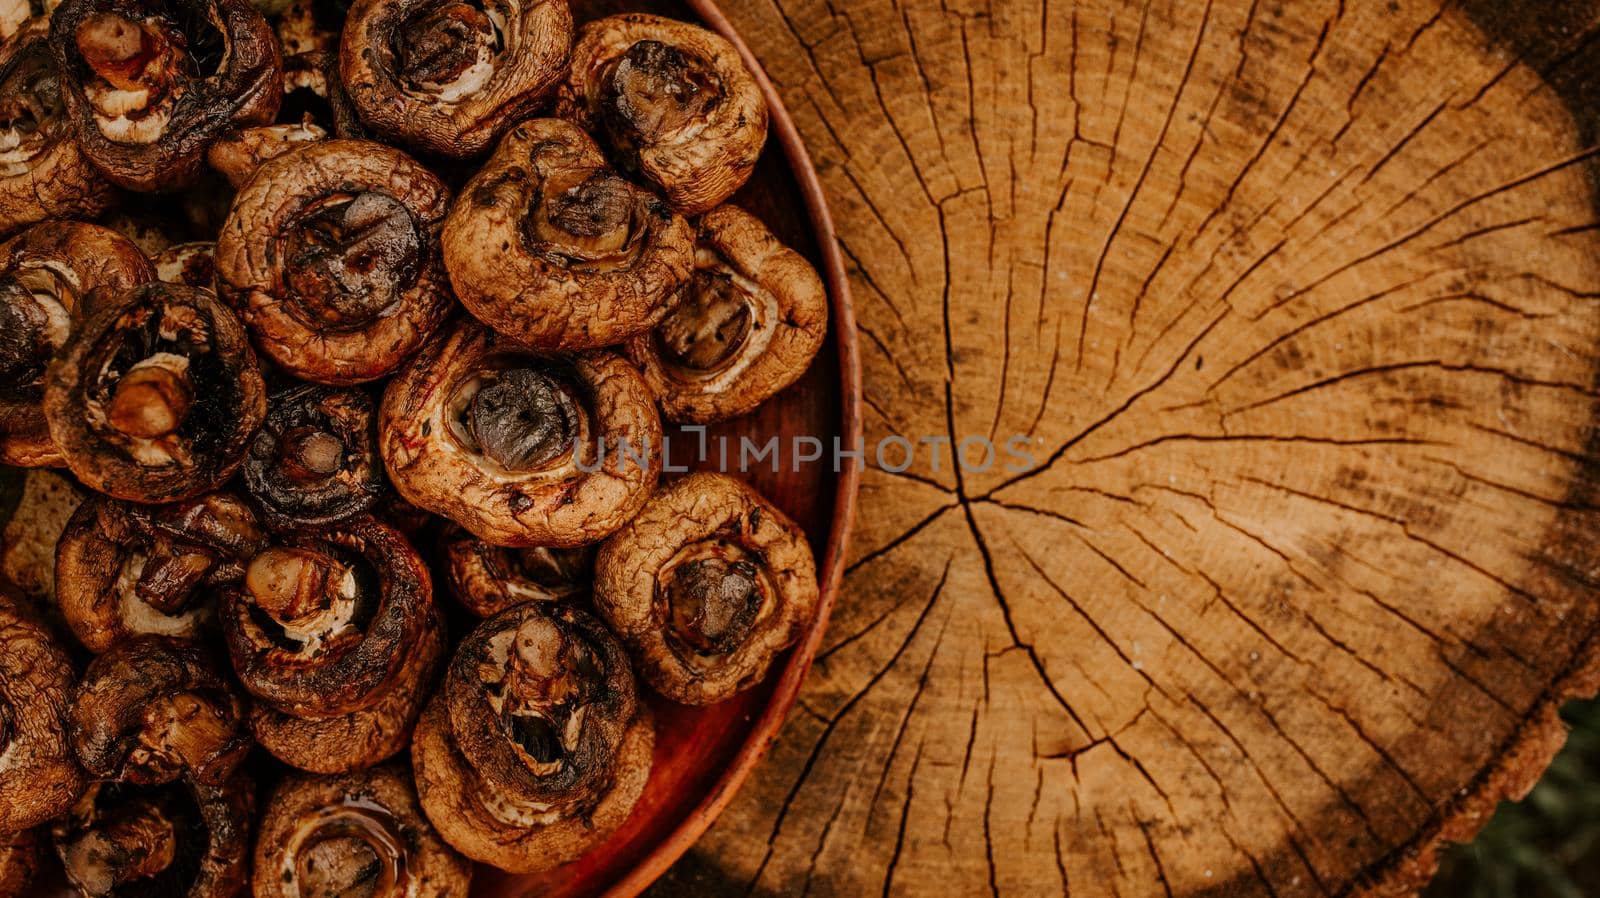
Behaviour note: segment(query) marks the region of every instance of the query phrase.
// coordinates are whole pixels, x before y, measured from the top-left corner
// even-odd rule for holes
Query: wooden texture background
[[[902,474],[868,470],[845,592],[821,656],[782,738],[719,822],[655,890],[658,895],[856,895],[1299,896],[1408,893],[1427,875],[1438,838],[1470,836],[1499,798],[1527,788],[1559,743],[1558,701],[1596,688],[1600,362],[1600,229],[1595,210],[1595,3],[1397,0],[736,0],[726,9],[783,92],[829,190],[861,320],[868,436],[1030,438],[1039,466],[1024,474],[919,463]]]

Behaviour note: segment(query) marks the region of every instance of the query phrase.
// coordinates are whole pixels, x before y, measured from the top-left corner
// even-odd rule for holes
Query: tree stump
[[[869,458],[846,588],[798,710],[729,811],[661,886],[660,894],[1279,896],[1411,894],[1431,873],[1439,840],[1470,837],[1501,798],[1522,794],[1560,744],[1559,702],[1597,689],[1600,265],[1597,3],[1292,0],[1042,0],[741,0],[727,10],[778,83],[821,170],[851,270],[864,359]],[[921,444],[915,466],[896,474],[870,460],[870,445],[895,433],[912,439],[1029,436],[1034,469],[953,470],[948,447]]]

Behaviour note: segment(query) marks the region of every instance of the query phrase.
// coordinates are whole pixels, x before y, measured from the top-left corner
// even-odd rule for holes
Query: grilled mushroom
[[[300,385],[272,396],[269,413],[251,448],[244,470],[250,492],[265,510],[269,521],[278,526],[312,526],[333,523],[370,510],[384,494],[384,482],[375,444],[376,409],[372,398],[357,390]]]
[[[593,139],[569,122],[545,118],[517,125],[501,142],[483,169],[465,186],[446,223],[443,236],[444,258],[456,294],[475,317],[515,340],[538,349],[582,349],[616,344],[655,325],[667,311],[667,300],[693,269],[693,236],[688,223],[654,195],[626,181],[608,166]]]
[[[85,790],[85,777],[73,755],[67,736],[68,705],[75,674],[70,660],[60,644],[9,586],[0,585],[0,833],[25,830],[64,812]]]
[[[528,601],[554,602],[568,600],[587,595],[591,584],[595,550],[593,546],[566,548],[545,547],[507,548],[487,544],[456,524],[446,529],[443,539],[446,578],[451,592],[462,605],[479,617],[491,616],[508,607]]]
[[[0,895],[21,896],[29,894],[28,889],[38,876],[41,859],[41,846],[38,834],[34,829],[11,833],[0,833]]]
[[[426,152],[457,158],[478,155],[507,126],[533,112],[563,73],[571,49],[573,24],[567,0],[354,0],[345,24],[340,49],[342,79],[365,124],[376,132]]]
[[[363,134],[355,112],[337,79],[336,57],[329,51],[314,51],[288,57],[284,61],[284,100],[276,123],[238,130],[222,135],[207,151],[207,163],[224,175],[234,188],[242,189],[264,163],[304,145],[332,137],[359,137]]]
[[[338,140],[311,144],[266,163],[240,194],[217,242],[218,276],[223,297],[242,312],[263,351],[279,365],[303,379],[329,384],[348,384],[379,378],[399,364],[439,325],[451,307],[448,284],[439,258],[438,235],[448,206],[448,191],[440,180],[401,152],[371,142]]]
[[[705,214],[699,222],[695,273],[679,293],[665,319],[650,333],[632,339],[626,351],[658,396],[665,416],[673,421],[709,423],[748,413],[801,376],[822,344],[827,328],[827,297],[816,271],[804,258],[778,241],[758,219],[734,206],[721,206]]]
[[[95,778],[139,785],[161,785],[186,777],[206,786],[223,787],[237,771],[252,743],[244,724],[244,702],[197,643],[149,636],[125,640],[92,662],[78,686],[70,714],[72,741],[80,762]]]
[[[685,476],[656,493],[635,519],[602,545],[596,564],[595,607],[629,648],[640,676],[665,697],[684,704],[703,705],[722,701],[762,680],[778,652],[793,644],[815,612],[818,588],[813,557],[804,535],[795,524],[750,488],[728,476],[708,473]]]
[[[216,493],[170,505],[150,507],[96,498],[81,505],[68,524],[56,549],[56,596],[64,617],[78,639],[93,652],[101,653],[134,636],[149,634],[188,638],[200,637],[216,616],[207,590],[242,580],[247,562],[265,545],[265,537],[253,512],[242,500],[225,493]]]
[[[96,783],[66,817],[51,826],[56,848],[70,883],[86,898],[134,898],[138,896],[184,896],[188,898],[235,898],[248,883],[248,846],[254,787],[241,773],[221,786],[209,786],[189,778],[155,786],[116,782]]]
[[[403,749],[444,653],[442,625],[433,602],[427,569],[403,536],[387,524],[366,520],[284,537],[251,560],[243,585],[225,590],[224,631],[235,671],[247,690],[258,699],[249,720],[258,742],[278,758],[300,769],[322,773],[346,772],[378,764]]]
[[[620,357],[602,350],[559,359],[528,355],[480,325],[464,321],[446,336],[427,345],[387,387],[380,415],[380,448],[395,488],[413,504],[450,518],[491,544],[511,546],[573,546],[594,542],[617,529],[639,509],[659,476],[662,433],[659,418],[641,377]]]
[[[115,191],[81,153],[63,99],[62,77],[49,50],[47,22],[33,19],[0,44],[0,235],[25,225],[54,218],[95,217],[111,207]]]
[[[153,277],[150,261],[130,241],[105,228],[85,223],[58,221],[35,225],[0,246],[0,463],[29,467],[62,465],[62,458],[51,440],[42,405],[46,367],[73,329],[87,295],[95,289],[126,290]]]
[[[438,837],[419,807],[409,771],[402,765],[388,765],[360,773],[338,776],[290,776],[276,787],[262,820],[255,853],[254,898],[306,898],[310,896],[369,896],[373,898],[454,898],[467,895],[473,867]]]
[[[58,67],[68,75],[61,81],[83,153],[115,184],[136,191],[168,190],[188,186],[200,172],[207,147],[228,129],[271,122],[282,99],[282,63],[276,40],[266,21],[248,0],[66,0],[51,18],[50,44]]]
[[[538,871],[566,863],[603,840],[625,820],[642,791],[650,770],[654,735],[648,712],[638,701],[624,650],[597,620],[573,607],[532,603],[513,607],[480,624],[460,645],[442,687],[429,704],[418,727],[412,751],[418,790],[423,809],[445,840],[466,856],[512,872]]]
[[[213,289],[216,281],[215,268],[215,243],[208,241],[192,241],[172,245],[162,250],[152,259],[156,278],[166,283],[198,288]]]
[[[676,208],[688,215],[706,211],[725,201],[749,178],[767,137],[768,111],[760,89],[732,44],[717,34],[688,23],[641,13],[628,13],[595,20],[581,28],[567,80],[559,90],[558,112],[598,132],[626,169],[637,172],[660,189]]]
[[[236,470],[265,411],[265,387],[242,325],[209,291],[152,282],[97,303],[95,309],[65,344],[47,373],[44,406],[52,438],[75,475],[88,486],[114,497],[143,502],[174,502],[213,489]]]

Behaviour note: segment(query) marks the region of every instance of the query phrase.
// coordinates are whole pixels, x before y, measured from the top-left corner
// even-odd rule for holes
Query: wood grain
[[[1039,466],[1025,473],[934,468],[927,454],[900,475],[868,464],[844,593],[798,708],[768,758],[699,845],[654,889],[657,895],[851,895],[1300,896],[1413,893],[1431,872],[1437,840],[1470,836],[1499,799],[1527,789],[1562,739],[1554,710],[1563,698],[1597,689],[1600,294],[1594,3],[1091,0],[738,0],[725,9],[785,96],[829,194],[861,321],[867,436],[1031,438]]]

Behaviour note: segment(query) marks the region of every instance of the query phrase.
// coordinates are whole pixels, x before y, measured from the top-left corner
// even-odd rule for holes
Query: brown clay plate
[[[757,62],[712,0],[629,2],[578,0],[573,9],[580,21],[619,11],[646,11],[701,23],[721,33],[737,46],[760,83],[771,111],[770,139],[751,181],[733,201],[762,219],[782,240],[808,257],[825,279],[831,299],[830,339],[804,378],[750,415],[709,429],[707,461],[698,463],[699,434],[671,433],[672,464],[697,469],[718,469],[719,438],[726,438],[732,467],[736,469],[740,436],[747,436],[758,446],[777,435],[783,456],[777,473],[764,461],[740,475],[804,527],[817,558],[822,591],[818,614],[798,644],[761,685],[715,707],[689,708],[656,699],[652,703],[657,729],[654,764],[646,790],[627,823],[610,839],[575,862],[539,875],[513,875],[480,866],[472,893],[483,898],[636,896],[691,846],[725,806],[767,748],[796,699],[801,682],[818,647],[839,588],[847,536],[853,517],[860,469],[849,459],[835,472],[831,454],[835,437],[847,448],[861,440],[860,381],[852,307],[842,261],[815,170],[785,108]],[[794,468],[793,438],[815,436],[826,447],[823,459]]]

